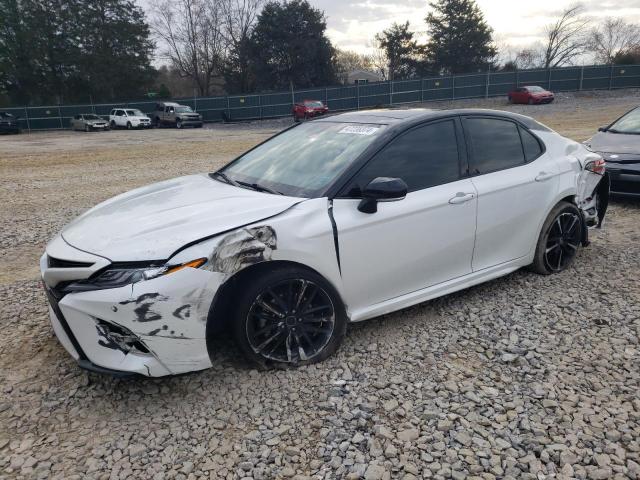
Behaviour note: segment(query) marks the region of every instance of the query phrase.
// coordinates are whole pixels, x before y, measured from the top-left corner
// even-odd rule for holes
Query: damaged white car
[[[212,174],[192,175],[143,187],[108,200],[77,218],[49,243],[40,263],[54,331],[62,344],[83,368],[101,372],[163,376],[211,367],[211,339],[227,327],[246,356],[260,364],[299,365],[323,360],[338,348],[349,322],[358,322],[499,277],[527,265],[540,274],[558,273],[570,266],[579,248],[587,244],[588,227],[602,221],[608,190],[601,187],[605,166],[600,156],[525,116],[487,110],[408,110],[349,113],[313,121],[285,130]]]

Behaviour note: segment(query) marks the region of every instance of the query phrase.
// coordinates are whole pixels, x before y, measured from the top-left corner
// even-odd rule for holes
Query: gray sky
[[[324,11],[328,22],[328,34],[336,47],[365,53],[370,51],[370,44],[375,34],[390,26],[394,22],[410,21],[412,30],[424,33],[426,29],[424,19],[430,9],[427,0],[309,0],[312,5]],[[501,47],[507,45],[518,47],[529,45],[541,39],[541,34],[545,26],[564,8],[575,3],[575,0],[476,0],[490,26],[494,29],[494,37]],[[581,2],[586,7],[586,13],[595,20],[609,16],[622,17],[631,22],[640,22],[640,0],[585,0]],[[155,0],[137,0],[147,9]]]

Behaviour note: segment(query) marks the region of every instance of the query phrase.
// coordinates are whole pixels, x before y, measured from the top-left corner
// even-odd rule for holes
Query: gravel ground
[[[68,220],[96,202],[138,185],[184,173],[211,169],[287,124],[283,120],[190,131],[112,132],[105,134],[51,133],[0,139],[0,310],[0,477],[41,478],[360,478],[371,479],[396,478],[578,478],[583,479],[640,478],[640,201],[614,200],[604,230],[592,232],[593,244],[581,251],[572,269],[546,278],[525,271],[352,327],[339,353],[321,364],[296,370],[257,371],[246,365],[223,337],[213,369],[166,379],[118,379],[81,372],[52,335],[34,263],[48,238]],[[561,97],[557,104],[524,110],[562,132],[580,140],[639,100],[637,91]],[[454,104],[516,109],[492,100]]]

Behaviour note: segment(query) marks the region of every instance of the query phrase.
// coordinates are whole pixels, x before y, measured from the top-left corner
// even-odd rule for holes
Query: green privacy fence
[[[640,65],[605,65],[601,66],[568,67],[549,69],[522,70],[511,72],[491,72],[462,75],[326,87],[282,92],[198,98],[186,98],[173,100],[191,107],[202,115],[206,122],[237,121],[283,117],[291,115],[293,103],[306,99],[323,100],[332,111],[354,110],[408,103],[500,96],[504,96],[513,88],[526,85],[538,85],[553,91],[572,91],[640,87]],[[71,117],[81,113],[93,113],[106,117],[112,108],[119,107],[136,108],[146,113],[153,112],[156,101],[146,100],[103,104],[65,105],[8,108],[3,110],[11,113],[20,118],[21,127],[26,130],[69,129]]]

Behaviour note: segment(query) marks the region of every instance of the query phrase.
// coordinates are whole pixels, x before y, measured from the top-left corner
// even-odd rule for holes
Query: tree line
[[[474,0],[433,0],[417,34],[409,22],[395,23],[372,38],[369,55],[337,49],[328,38],[326,14],[305,0],[160,0],[153,2],[148,15],[131,0],[0,0],[0,103],[29,104],[115,101],[124,98],[138,98],[153,91],[160,97],[272,91],[346,83],[349,72],[359,69],[376,72],[382,79],[400,79],[424,76],[571,65],[586,59],[600,63],[640,63],[640,28],[621,19],[606,19],[596,24],[586,16],[583,7],[578,4],[566,8],[544,30],[544,41],[519,49],[495,41],[494,34]]]

